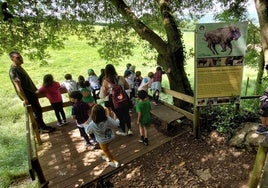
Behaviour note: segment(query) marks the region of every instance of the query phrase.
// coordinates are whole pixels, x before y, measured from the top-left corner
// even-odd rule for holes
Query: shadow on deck
[[[136,113],[131,113],[133,136],[117,136],[111,144],[110,148],[117,160],[121,163],[121,167],[116,169],[108,165],[108,163],[101,159],[101,149],[94,150],[84,147],[85,143],[73,121],[69,119],[69,124],[58,128],[55,132],[47,134],[42,134],[41,137],[43,144],[38,147],[38,153],[39,159],[44,175],[49,183],[48,187],[80,187],[99,178],[116,172],[125,165],[135,159],[169,141],[173,138],[174,134],[170,135],[164,134],[160,131],[159,126],[154,124],[149,128],[149,146],[145,146],[141,143],[138,142],[139,137],[138,126],[135,124],[136,120]],[[57,123],[49,124],[55,127]]]

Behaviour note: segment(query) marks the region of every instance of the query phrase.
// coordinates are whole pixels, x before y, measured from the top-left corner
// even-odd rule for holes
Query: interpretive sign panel
[[[203,24],[199,24],[196,26],[195,45],[195,96],[195,103],[197,106],[216,105],[230,103],[239,103],[243,73],[244,58],[246,45],[247,27],[247,23],[243,22],[241,23],[223,23]]]

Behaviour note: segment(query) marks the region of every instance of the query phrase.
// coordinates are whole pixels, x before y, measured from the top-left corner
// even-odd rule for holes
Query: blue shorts
[[[154,91],[159,90],[157,91],[161,92],[161,82],[153,82],[151,85],[151,89]]]

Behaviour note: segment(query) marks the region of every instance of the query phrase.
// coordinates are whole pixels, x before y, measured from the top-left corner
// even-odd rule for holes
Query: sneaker
[[[91,143],[86,143],[85,145],[86,147],[91,146]]]
[[[65,125],[61,122],[58,122],[57,125],[58,126],[60,126]]]
[[[133,134],[132,130],[129,129],[127,134],[129,135],[133,135]]]
[[[144,137],[142,135],[138,141],[141,143],[145,142],[144,141]]]
[[[56,129],[54,127],[46,126],[48,127],[39,129],[39,131],[41,134],[44,133],[50,133],[54,131]]]
[[[149,145],[148,140],[148,138],[145,138],[143,142],[144,145],[147,146]]]
[[[49,129],[53,131],[57,129],[56,128],[51,126],[46,126],[46,129]]]
[[[116,134],[119,135],[123,136],[127,136],[127,133],[120,131],[116,131]]]
[[[62,124],[65,125],[69,123],[65,120],[64,119]]]
[[[156,107],[158,104],[159,103],[153,102],[153,103]]]
[[[257,134],[264,134],[268,133],[268,128],[267,127],[259,126],[256,131]]]
[[[118,119],[114,120],[119,124],[120,124],[120,120]]]
[[[106,162],[110,162],[110,159],[107,157],[103,155],[102,156],[101,155],[102,159],[106,161]]]
[[[39,133],[42,133],[40,134],[44,133],[48,133],[53,132],[49,129],[39,129]]]
[[[115,161],[111,162],[109,162],[109,165],[113,167],[118,168],[120,166],[119,162]]]
[[[95,143],[92,145],[94,145],[93,149],[101,149],[99,143]]]

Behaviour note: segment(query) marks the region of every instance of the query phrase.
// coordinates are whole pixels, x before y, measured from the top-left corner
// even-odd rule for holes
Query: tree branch
[[[168,43],[170,46],[171,48],[169,49],[173,52],[177,51],[180,47],[182,51],[184,47],[179,45],[182,44],[181,37],[182,39],[182,35],[180,31],[175,22],[173,15],[172,15],[168,0],[159,0],[158,2],[160,6],[160,10],[163,18],[163,24],[167,35]]]
[[[115,7],[119,13],[123,16],[124,16],[130,25],[138,34],[141,38],[147,41],[156,49],[158,53],[162,54],[166,53],[168,49],[167,47],[167,43],[153,31],[144,24],[133,12],[129,6],[127,6],[123,0],[110,0],[110,1]]]

